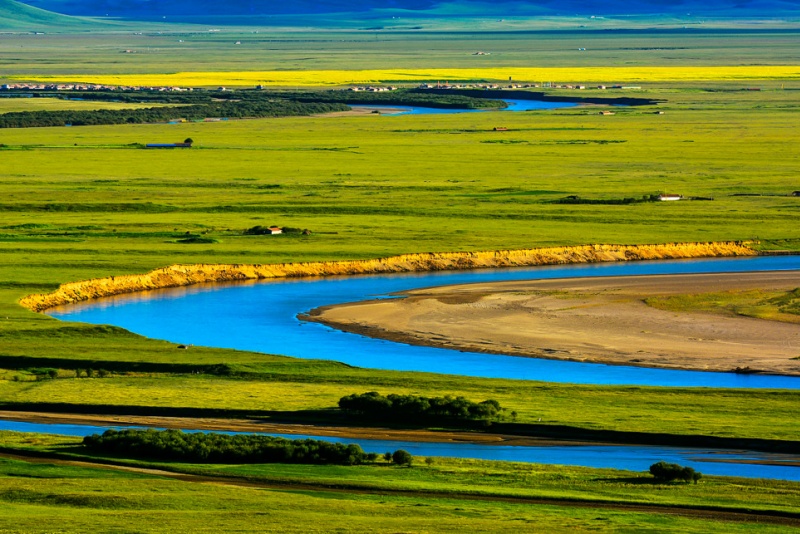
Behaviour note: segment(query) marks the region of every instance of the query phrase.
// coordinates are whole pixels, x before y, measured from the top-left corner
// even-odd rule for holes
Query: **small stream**
[[[503,461],[608,468],[636,471],[647,471],[650,465],[659,461],[665,461],[691,467],[706,475],[715,475],[800,481],[800,468],[788,464],[792,462],[800,462],[800,458],[788,455],[746,451],[698,449],[652,446],[602,445],[565,445],[529,446],[459,443],[438,443],[359,439],[306,435],[264,433],[268,435],[294,439],[309,438],[338,443],[357,443],[366,452],[381,453],[403,449],[418,457],[448,457]],[[101,433],[109,429],[144,428],[128,426],[99,426],[64,424],[45,424],[0,420],[0,430],[79,436]],[[779,465],[762,465],[751,462],[772,462]]]

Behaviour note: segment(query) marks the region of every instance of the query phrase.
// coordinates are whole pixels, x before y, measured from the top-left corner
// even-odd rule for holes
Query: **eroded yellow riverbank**
[[[217,265],[211,264],[173,265],[142,274],[106,277],[63,284],[53,293],[28,295],[19,301],[21,305],[34,311],[41,311],[54,307],[99,298],[141,291],[192,285],[200,283],[271,279],[275,278],[410,272],[586,263],[712,257],[753,256],[757,253],[744,242],[717,242],[713,243],[687,243],[644,245],[593,245],[514,250],[407,254],[378,259],[305,263]]]

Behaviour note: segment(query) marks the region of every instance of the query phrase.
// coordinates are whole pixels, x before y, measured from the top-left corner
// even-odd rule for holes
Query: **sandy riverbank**
[[[781,272],[680,275],[573,279],[472,284],[411,291],[402,294],[407,298],[348,304],[315,310],[311,319],[343,330],[396,341],[462,350],[579,361],[678,369],[724,371],[746,368],[759,372],[800,376],[800,325],[746,317],[694,312],[673,312],[653,308],[642,302],[645,297],[747,290],[751,289],[788,290],[800,287],[800,271]]]
[[[187,286],[201,283],[272,279],[278,278],[431,271],[585,263],[714,257],[755,256],[756,252],[744,242],[711,242],[644,245],[592,245],[513,250],[430,253],[417,253],[367,260],[272,264],[209,264],[173,265],[141,274],[105,277],[63,284],[53,293],[28,295],[18,302],[23,306],[36,312],[59,306],[99,298],[141,291]]]

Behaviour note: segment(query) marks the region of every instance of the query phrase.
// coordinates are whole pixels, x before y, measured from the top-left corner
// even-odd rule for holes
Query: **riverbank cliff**
[[[410,272],[585,263],[714,257],[752,256],[758,254],[744,242],[713,242],[642,245],[593,245],[514,250],[404,254],[380,259],[320,262],[271,264],[236,264],[226,265],[206,264],[172,265],[142,274],[115,276],[65,283],[52,293],[28,295],[19,301],[22,306],[37,312],[62,305],[133,292],[176,287],[212,282],[223,282],[280,278]]]

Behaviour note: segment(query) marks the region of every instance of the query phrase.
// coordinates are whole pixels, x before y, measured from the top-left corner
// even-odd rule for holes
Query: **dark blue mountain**
[[[165,16],[252,15],[309,15],[327,13],[368,13],[374,10],[398,10],[413,11],[421,13],[449,4],[448,13],[458,13],[461,6],[469,14],[503,15],[604,15],[693,14],[703,16],[738,17],[763,16],[775,16],[800,13],[800,0],[610,0],[493,0],[484,2],[424,0],[297,0],[285,2],[272,0],[112,0],[27,0],[28,4],[55,12],[72,15],[103,16],[130,18],[153,18]]]

